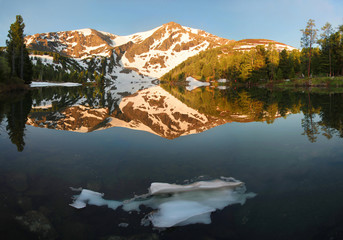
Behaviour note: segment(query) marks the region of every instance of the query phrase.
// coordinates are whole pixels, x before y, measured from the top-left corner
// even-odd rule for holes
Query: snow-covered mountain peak
[[[155,77],[159,77],[166,73],[179,64],[188,58],[195,55],[204,50],[214,47],[229,43],[230,40],[218,37],[202,31],[182,26],[174,22],[170,22],[161,26],[143,41],[135,43],[128,47],[124,54],[120,57],[124,66],[127,67],[137,69],[143,74]]]
[[[121,36],[110,33],[87,28],[70,31],[52,32],[32,35],[25,38],[28,48],[35,50],[51,52],[57,52],[62,55],[74,58],[105,57],[110,57],[114,55],[117,65],[135,70],[139,73],[153,77],[160,77],[190,57],[195,55],[202,51],[227,44],[233,41],[213,35],[202,30],[186,27],[174,22],[169,22],[153,29],[125,36]],[[257,41],[251,40],[239,43],[238,50],[247,50],[259,44],[268,45],[271,40]],[[278,48],[292,50],[293,48],[287,45],[275,42]]]

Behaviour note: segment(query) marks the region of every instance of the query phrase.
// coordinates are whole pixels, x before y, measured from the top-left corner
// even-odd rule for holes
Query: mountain
[[[204,31],[183,26],[174,22],[170,22],[154,29],[126,36],[121,36],[92,29],[85,29],[70,31],[52,32],[32,35],[25,38],[28,48],[39,51],[56,52],[64,56],[70,57],[79,61],[81,66],[85,64],[80,62],[93,56],[100,57],[113,57],[116,65],[122,68],[127,68],[132,69],[142,74],[158,78],[160,77],[190,57],[195,55],[202,51],[235,42],[234,40],[230,40],[213,35]],[[246,45],[252,46],[258,42],[250,39],[249,41],[237,42],[243,49]],[[279,49],[294,49],[288,45],[275,42]],[[259,40],[258,44],[268,45],[272,40]]]

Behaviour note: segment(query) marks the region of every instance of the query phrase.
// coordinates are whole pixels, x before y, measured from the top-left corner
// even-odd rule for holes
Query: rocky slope
[[[31,35],[25,38],[28,48],[35,50],[54,52],[58,52],[62,55],[78,59],[86,59],[93,56],[102,57],[113,57],[116,65],[125,68],[130,68],[135,70],[142,74],[154,77],[160,77],[188,58],[195,55],[204,50],[234,42],[234,41],[218,37],[204,31],[182,26],[174,22],[170,22],[154,29],[126,36],[121,36],[92,29],[85,29],[70,31],[54,32]],[[293,48],[285,44],[279,43],[269,40],[258,40],[251,39],[238,42],[237,50],[248,49],[259,44],[267,45],[272,42],[281,50],[285,48],[291,50]]]

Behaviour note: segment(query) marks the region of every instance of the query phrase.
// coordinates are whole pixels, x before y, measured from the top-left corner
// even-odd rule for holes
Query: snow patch
[[[143,32],[139,32],[131,35],[123,36],[116,36],[116,37],[113,41],[112,39],[113,45],[112,47],[115,47],[123,45],[131,41],[135,43],[142,41],[151,36],[154,32],[160,28],[161,27],[158,27],[151,30]]]
[[[84,35],[84,36],[88,36],[92,34],[92,30],[88,28],[84,29],[74,30],[76,31]]]

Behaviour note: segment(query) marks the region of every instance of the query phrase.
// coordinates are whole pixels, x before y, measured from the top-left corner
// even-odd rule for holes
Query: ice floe
[[[69,205],[78,209],[86,207],[86,205],[106,206],[115,210],[121,206],[124,211],[140,211],[140,206],[145,206],[154,210],[142,219],[142,225],[148,225],[151,223],[154,227],[161,228],[167,228],[177,226],[181,226],[198,223],[207,224],[211,224],[211,213],[217,210],[221,210],[226,207],[233,204],[244,204],[247,199],[252,198],[257,195],[254,193],[246,193],[246,189],[244,183],[230,178],[229,180],[225,179],[221,180],[201,181],[186,185],[181,185],[165,183],[152,183],[149,189],[149,193],[124,201],[107,200],[103,198],[104,194],[85,189],[81,191],[80,195],[74,196],[74,202]]]
[[[70,206],[79,209],[86,207],[86,202],[90,205],[101,206],[108,206],[108,207],[113,209],[114,210],[120,206],[122,205],[122,203],[118,201],[108,200],[103,199],[104,194],[102,193],[95,192],[87,189],[82,189],[81,194],[76,197],[74,201]]]

